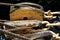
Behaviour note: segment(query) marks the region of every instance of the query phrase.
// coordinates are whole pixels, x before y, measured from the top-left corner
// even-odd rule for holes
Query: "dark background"
[[[0,0],[0,2],[12,3],[16,4],[14,3],[26,2],[31,2],[39,4],[43,6],[44,7],[44,11],[49,11],[47,10],[56,11],[60,11],[60,0]],[[0,19],[5,19],[9,20],[9,14],[10,6],[8,6],[0,5]]]

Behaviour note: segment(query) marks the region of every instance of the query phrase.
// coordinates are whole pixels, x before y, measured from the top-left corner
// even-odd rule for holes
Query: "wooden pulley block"
[[[40,6],[37,6],[38,4],[34,5],[34,3],[30,3],[30,4],[29,3],[26,3],[26,4],[25,3],[22,3],[22,5],[26,5],[27,4],[27,5],[32,5],[32,6],[25,6],[25,7],[20,7],[15,10],[10,12],[10,20],[40,20],[40,21],[43,21],[43,18],[44,18],[44,13],[42,9]],[[39,7],[39,8],[32,7],[33,6]],[[40,8],[40,9],[39,8]]]

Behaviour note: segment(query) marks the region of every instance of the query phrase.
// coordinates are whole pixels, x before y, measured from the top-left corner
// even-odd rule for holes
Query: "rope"
[[[33,5],[39,7],[41,9],[42,9],[44,8],[40,5],[33,3],[26,2],[22,3],[14,4],[8,3],[4,3],[0,2],[0,5],[4,5],[11,6],[24,6]],[[25,5],[26,4],[28,5]]]
[[[5,3],[0,2],[0,5],[12,6],[26,6],[28,5],[17,4]]]

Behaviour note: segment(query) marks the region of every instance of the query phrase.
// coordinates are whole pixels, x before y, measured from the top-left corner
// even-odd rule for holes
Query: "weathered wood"
[[[8,35],[19,38],[27,40],[29,40],[29,38],[22,36],[18,34],[13,33],[6,30],[0,29],[0,31]]]
[[[2,25],[6,27],[8,27],[15,28],[17,26],[12,26],[5,24],[1,22],[0,23],[0,27]]]
[[[33,27],[15,27],[17,28],[9,29],[7,30],[9,31],[14,31],[26,29],[31,29]]]

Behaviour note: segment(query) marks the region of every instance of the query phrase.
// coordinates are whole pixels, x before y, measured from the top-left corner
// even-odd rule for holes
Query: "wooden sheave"
[[[44,16],[45,15],[41,12],[35,10],[29,9],[24,9],[22,10],[18,9],[14,11],[15,12],[10,13],[10,20],[38,20],[42,21]]]

